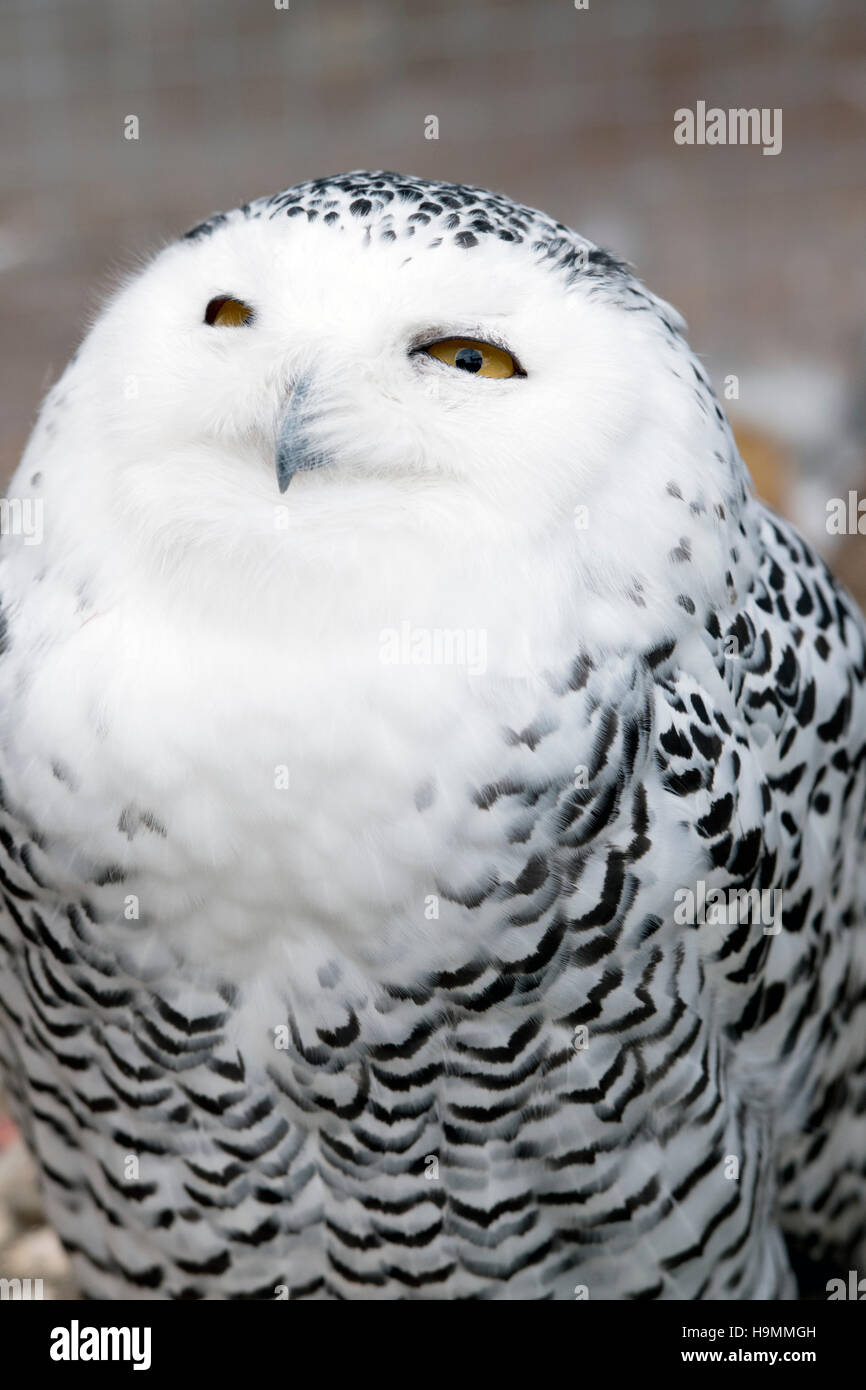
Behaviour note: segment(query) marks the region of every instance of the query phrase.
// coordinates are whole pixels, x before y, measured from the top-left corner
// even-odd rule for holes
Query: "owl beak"
[[[285,493],[292,479],[298,472],[314,470],[326,461],[326,456],[312,445],[309,430],[313,419],[308,403],[312,379],[307,373],[296,381],[278,422],[276,450],[276,473],[280,492]]]

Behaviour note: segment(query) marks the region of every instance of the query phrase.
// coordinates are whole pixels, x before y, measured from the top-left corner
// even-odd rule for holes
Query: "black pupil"
[[[472,373],[477,373],[481,368],[483,364],[483,355],[479,350],[473,347],[463,347],[456,352],[455,361],[455,366]]]

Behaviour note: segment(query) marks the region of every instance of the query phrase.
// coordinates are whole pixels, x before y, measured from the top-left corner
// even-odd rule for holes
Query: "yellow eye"
[[[220,296],[210,300],[205,313],[205,323],[212,326],[227,327],[237,327],[247,325],[253,321],[254,311],[246,304],[236,299],[225,296]]]
[[[506,351],[490,343],[462,338],[449,338],[432,343],[424,349],[428,354],[450,366],[474,375],[490,378],[508,378],[522,373],[511,355]]]

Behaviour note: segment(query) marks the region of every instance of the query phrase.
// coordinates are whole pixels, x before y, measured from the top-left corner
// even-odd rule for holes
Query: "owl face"
[[[69,373],[87,422],[100,496],[116,528],[160,565],[193,565],[205,553],[233,583],[275,569],[304,582],[328,555],[343,584],[363,583],[384,542],[406,567],[458,566],[531,561],[539,548],[612,591],[650,585],[658,554],[679,543],[682,528],[659,500],[673,488],[698,500],[701,516],[731,493],[731,469],[712,455],[720,426],[703,397],[674,312],[644,291],[618,263],[547,217],[488,193],[388,175],[358,174],[308,185],[214,218],[162,252],[103,312]]]
[[[505,508],[569,500],[569,481],[586,480],[609,446],[634,428],[640,392],[619,388],[640,370],[640,336],[606,296],[576,289],[564,294],[562,280],[517,249],[495,241],[470,249],[365,239],[363,226],[231,218],[208,237],[170,247],[113,305],[99,331],[118,353],[119,381],[111,425],[126,438],[122,456],[188,452],[188,470],[200,449],[237,459],[237,481],[271,505],[283,491],[293,512],[345,488],[348,504],[371,483],[390,482],[399,494],[414,485],[452,487]],[[280,436],[290,434],[293,454],[276,473]]]

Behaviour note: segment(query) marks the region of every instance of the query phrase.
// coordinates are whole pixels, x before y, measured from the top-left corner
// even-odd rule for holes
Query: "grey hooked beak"
[[[280,492],[284,494],[296,473],[315,469],[327,461],[327,456],[312,444],[310,436],[310,427],[313,417],[308,404],[313,378],[307,373],[296,382],[278,423],[276,454],[276,472]]]

